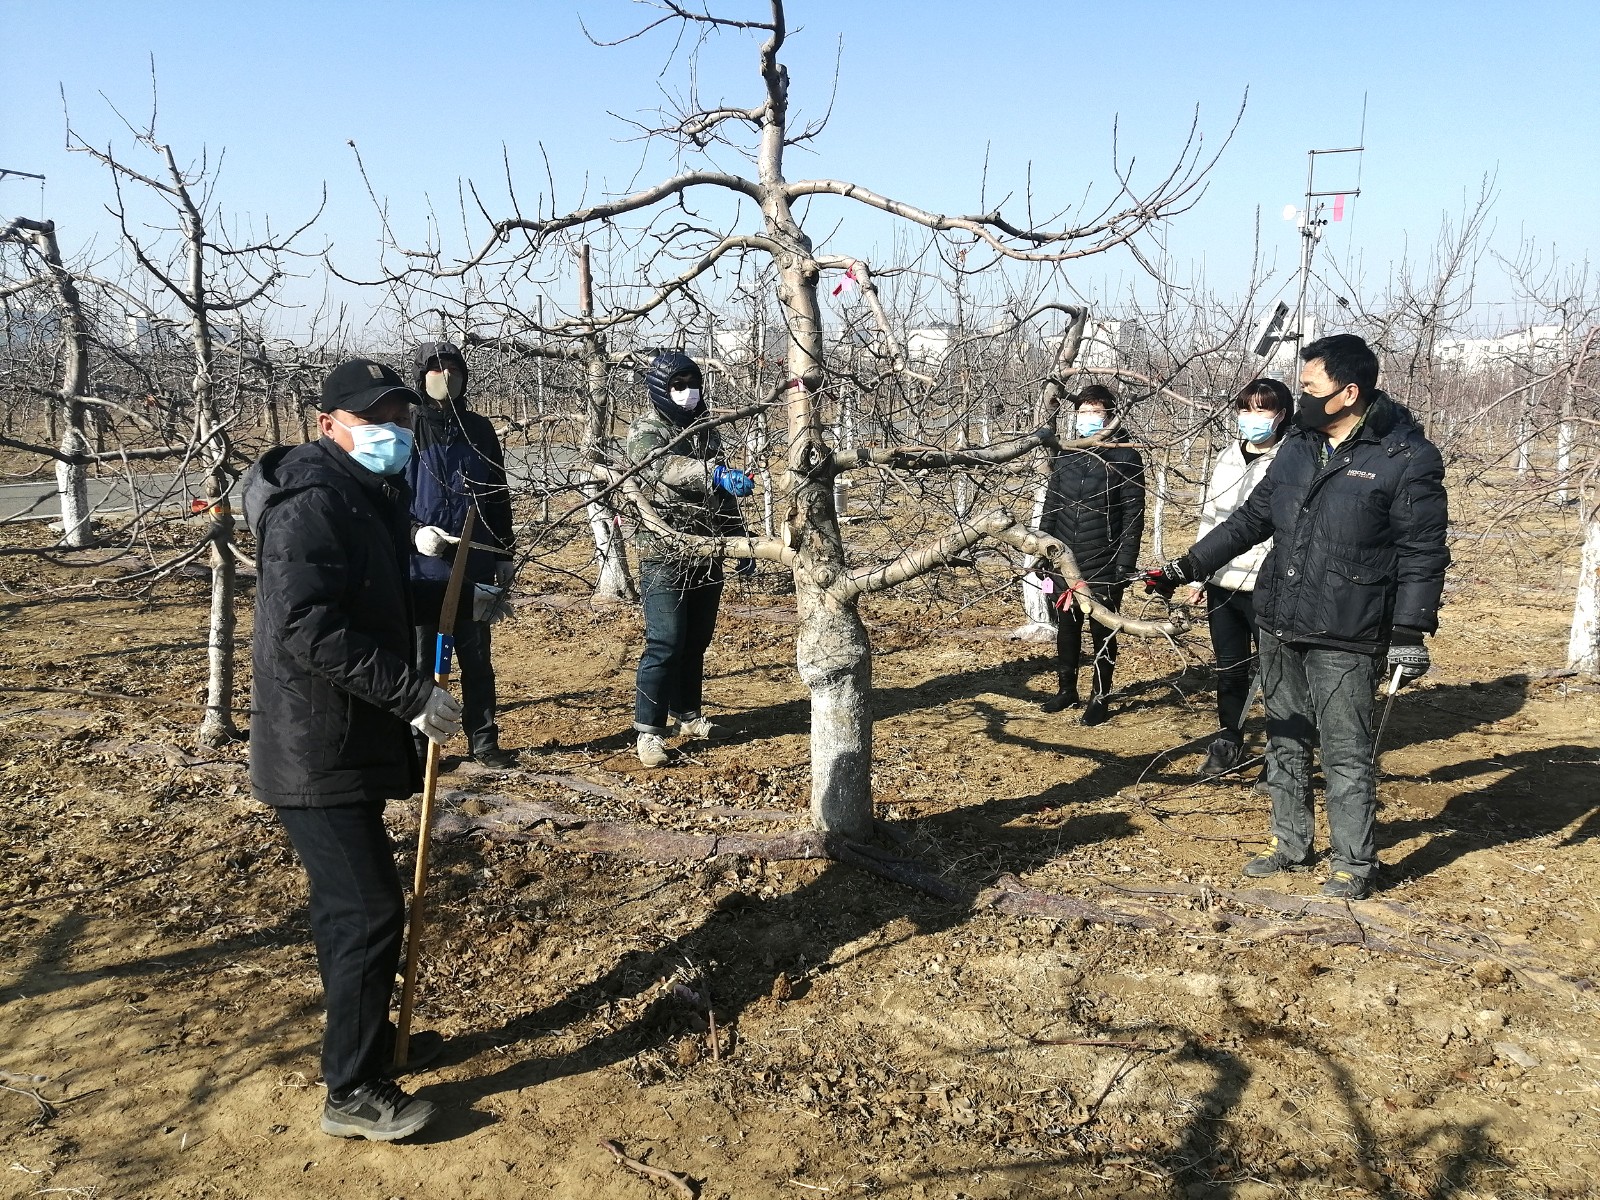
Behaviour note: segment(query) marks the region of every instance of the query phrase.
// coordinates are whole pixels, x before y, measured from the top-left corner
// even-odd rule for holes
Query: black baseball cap
[[[410,403],[421,404],[421,398],[393,368],[369,359],[355,358],[340,364],[332,369],[324,379],[318,407],[323,412],[341,410],[356,414],[364,412],[393,392],[402,392]]]

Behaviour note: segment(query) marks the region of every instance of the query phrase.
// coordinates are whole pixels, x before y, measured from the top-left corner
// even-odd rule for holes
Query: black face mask
[[[1329,415],[1326,410],[1327,402],[1344,390],[1341,386],[1337,391],[1326,396],[1317,397],[1303,391],[1298,395],[1295,416],[1296,422],[1303,428],[1309,430],[1320,430],[1339,419],[1339,415]]]

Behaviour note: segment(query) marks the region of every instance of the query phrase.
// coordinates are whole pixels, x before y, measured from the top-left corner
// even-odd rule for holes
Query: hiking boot
[[[1076,707],[1081,704],[1081,699],[1075,690],[1073,691],[1062,691],[1047,699],[1040,704],[1041,711],[1048,713],[1054,713]]]
[[[644,766],[654,768],[666,765],[670,760],[670,754],[661,735],[649,733],[639,733],[636,744],[636,752],[639,760]]]
[[[1350,871],[1335,871],[1321,889],[1321,894],[1324,898],[1349,901],[1365,899],[1368,895],[1370,890],[1370,881],[1354,876]]]
[[[1101,725],[1109,720],[1109,710],[1107,700],[1102,697],[1092,697],[1087,704],[1080,719],[1082,725],[1090,727]]]
[[[436,1114],[436,1107],[430,1102],[412,1097],[391,1080],[379,1079],[360,1085],[341,1098],[328,1095],[321,1119],[321,1131],[333,1136],[387,1142],[405,1138],[421,1130]]]
[[[1207,756],[1198,773],[1200,780],[1216,780],[1238,765],[1243,755],[1242,742],[1223,736],[1215,739],[1209,744]]]
[[[473,750],[472,758],[481,766],[497,770],[510,770],[518,767],[518,754],[495,745],[479,750]]]
[[[715,737],[718,732],[718,727],[705,716],[679,718],[679,733],[686,738],[706,740]]]
[[[1243,876],[1254,878],[1263,878],[1284,871],[1300,870],[1306,864],[1290,859],[1278,850],[1276,837],[1272,837],[1270,849],[1251,858],[1242,869]]]

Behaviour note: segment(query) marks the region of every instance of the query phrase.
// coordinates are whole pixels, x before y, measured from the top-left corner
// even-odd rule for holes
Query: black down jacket
[[[1273,537],[1273,546],[1260,568],[1254,598],[1257,625],[1281,640],[1375,653],[1385,647],[1395,624],[1427,633],[1435,632],[1445,572],[1451,560],[1446,546],[1447,504],[1441,455],[1405,407],[1376,391],[1360,427],[1323,459],[1328,442],[1320,432],[1296,429],[1288,435],[1263,480],[1234,514],[1189,550],[1191,575],[1203,579],[1246,548]]]
[[[1070,449],[1058,455],[1052,463],[1040,525],[1041,530],[1063,542],[1073,552],[1083,579],[1091,584],[1118,585],[1136,572],[1145,516],[1144,462],[1138,451],[1125,447],[1109,447],[1102,450]]]
[[[364,469],[328,438],[270,452],[247,473],[243,483],[245,517],[257,541],[258,580],[254,627],[250,778],[255,798],[278,807],[317,807],[406,797],[421,788],[421,774],[407,721],[421,711],[434,684],[412,667],[412,614],[406,572],[409,525],[405,487]]]

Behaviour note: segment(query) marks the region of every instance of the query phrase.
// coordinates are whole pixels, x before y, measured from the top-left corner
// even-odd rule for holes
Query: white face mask
[[[431,370],[425,374],[424,388],[429,398],[441,403],[459,398],[464,390],[465,380],[458,371],[443,371]]]
[[[673,403],[684,410],[692,410],[700,404],[701,396],[701,388],[673,388],[669,390],[669,395]]]

